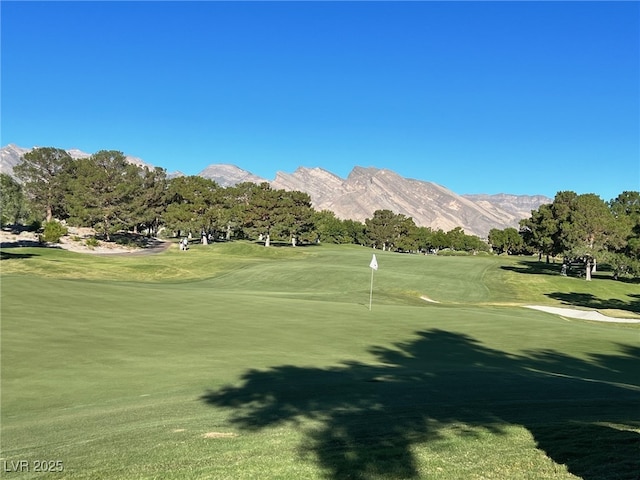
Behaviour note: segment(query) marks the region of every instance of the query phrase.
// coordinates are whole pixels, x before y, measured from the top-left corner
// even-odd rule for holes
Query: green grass
[[[614,307],[628,317],[638,312],[639,285],[600,278],[587,282],[545,271],[547,266],[520,259],[489,257],[429,257],[376,252],[380,269],[375,273],[373,309],[368,311],[371,249],[355,247],[266,248],[238,242],[137,257],[98,257],[48,249],[10,249],[2,252],[2,438],[3,478],[136,479],[392,478],[467,479],[636,479],[640,466],[639,326],[568,320],[520,307],[525,304],[561,305],[574,300],[582,308]],[[10,472],[11,461],[63,460],[63,473]],[[439,305],[423,301],[420,296],[440,301]]]

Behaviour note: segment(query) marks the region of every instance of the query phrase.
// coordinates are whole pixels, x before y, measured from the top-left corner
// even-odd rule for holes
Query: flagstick
[[[369,309],[371,312],[372,300],[372,296],[373,278],[374,270],[375,269],[371,268],[371,279],[370,296]]]

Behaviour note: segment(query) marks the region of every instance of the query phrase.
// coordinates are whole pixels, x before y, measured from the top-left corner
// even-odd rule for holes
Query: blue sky
[[[92,153],[102,149],[119,150],[171,171],[196,174],[212,163],[231,163],[271,180],[278,171],[293,172],[298,166],[321,167],[345,178],[355,165],[392,169],[403,176],[436,182],[458,193],[554,194],[561,190],[598,194],[607,201],[624,190],[640,190],[640,2],[30,2],[1,1],[1,145],[74,147]]]

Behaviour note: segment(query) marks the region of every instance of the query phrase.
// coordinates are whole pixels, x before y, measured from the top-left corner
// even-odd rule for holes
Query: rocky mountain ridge
[[[13,144],[10,144],[0,149],[0,172],[13,176],[13,169],[21,160],[23,155],[38,147],[28,148],[24,148]],[[145,162],[141,159],[137,157],[126,155],[126,160],[131,163],[143,167],[154,168],[154,166]],[[67,152],[73,159],[87,158],[92,155],[77,149],[68,149]]]
[[[332,210],[339,218],[363,221],[371,216],[375,210],[386,209],[412,217],[417,225],[447,231],[459,226],[469,233],[485,238],[491,228],[517,227],[520,219],[530,216],[531,211],[552,200],[540,195],[533,196],[500,194],[496,195],[459,195],[436,183],[406,178],[386,169],[355,167],[345,180],[323,169],[299,167],[293,174],[279,172],[271,184],[274,188],[305,191],[310,195],[314,207],[318,210]]]
[[[530,216],[531,211],[546,203],[551,203],[552,199],[539,195],[482,194],[476,195],[460,195],[436,183],[402,177],[391,170],[356,166],[345,179],[321,168],[298,167],[294,173],[277,172],[275,179],[270,181],[234,165],[224,164],[211,164],[197,175],[213,180],[225,187],[244,182],[262,183],[267,182],[277,189],[304,191],[310,195],[315,210],[329,210],[334,212],[338,218],[362,221],[371,217],[376,210],[385,209],[411,217],[417,225],[447,231],[460,226],[467,233],[486,238],[491,228],[517,227],[519,220]],[[0,149],[0,170],[11,175],[13,168],[25,153],[31,150],[13,145],[9,145]],[[73,158],[82,158],[90,155],[79,150],[67,150]],[[136,157],[127,156],[128,161],[143,166],[154,167]],[[170,178],[183,175],[179,171],[168,175]]]

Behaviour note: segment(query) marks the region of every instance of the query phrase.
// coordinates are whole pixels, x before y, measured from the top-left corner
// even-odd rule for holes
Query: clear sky
[[[561,190],[598,194],[607,201],[625,190],[640,190],[640,2],[264,2],[15,2],[1,1],[1,144],[78,148],[91,154],[102,149],[118,150],[168,170],[196,174],[212,163],[231,163],[272,181],[277,171],[293,172],[298,166],[321,167],[345,178],[355,165],[391,169],[404,176],[438,183],[458,193],[554,194]]]

